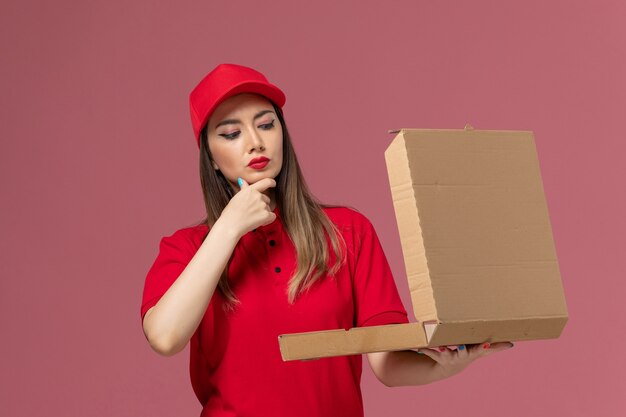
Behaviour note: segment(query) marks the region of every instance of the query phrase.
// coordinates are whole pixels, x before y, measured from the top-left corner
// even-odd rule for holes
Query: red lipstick
[[[261,169],[265,167],[268,163],[269,159],[265,157],[259,157],[252,159],[248,164],[249,167],[256,169]]]

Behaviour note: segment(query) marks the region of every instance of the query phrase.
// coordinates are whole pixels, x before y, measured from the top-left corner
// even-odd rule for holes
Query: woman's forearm
[[[220,224],[219,219],[211,229],[208,235],[187,266],[176,280],[155,306],[145,314],[143,324],[144,332],[152,348],[159,353],[165,355],[172,355],[184,349],[203,317],[223,271],[239,239],[236,232]]]
[[[383,352],[368,354],[369,360],[373,370],[380,381],[387,386],[391,387],[398,386],[405,386],[422,385],[434,382],[452,376],[444,373],[442,367],[435,361],[425,355],[419,354],[414,351],[408,350],[406,351]]]

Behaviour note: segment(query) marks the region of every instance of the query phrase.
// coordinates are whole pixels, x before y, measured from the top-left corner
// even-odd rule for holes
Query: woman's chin
[[[270,178],[274,179],[278,176],[278,172],[274,172],[273,170],[259,170],[242,177],[249,184],[252,184],[266,178]]]

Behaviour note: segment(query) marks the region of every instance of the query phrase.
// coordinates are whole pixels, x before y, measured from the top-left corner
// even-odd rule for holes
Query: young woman
[[[181,351],[190,341],[190,373],[193,388],[203,407],[202,416],[363,416],[360,386],[361,355],[355,355],[308,361],[282,362],[278,344],[279,334],[409,322],[375,231],[367,218],[351,208],[320,205],[308,190],[298,164],[281,110],[286,95],[256,70],[239,65],[221,64],[208,74],[190,94],[191,119],[200,153],[200,172],[207,216],[198,226],[181,229],[160,241],[160,251],[146,278],[141,309],[144,333],[154,351],[167,356]],[[477,358],[511,347],[510,342],[491,345],[443,347],[435,350],[371,353],[366,356],[377,378],[387,386],[420,385],[455,375]]]

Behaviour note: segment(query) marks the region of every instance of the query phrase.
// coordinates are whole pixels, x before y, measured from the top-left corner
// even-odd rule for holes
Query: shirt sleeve
[[[360,236],[355,237],[358,245],[355,262],[355,268],[354,285],[356,309],[356,326],[359,327],[403,323],[409,323],[407,313],[402,303],[387,260],[377,235],[370,221],[361,214],[362,226],[355,229]]]
[[[158,254],[147,274],[145,281],[141,306],[140,311],[142,321],[147,311],[155,305],[180,275],[193,257],[196,252],[192,241],[187,230],[182,229],[169,236],[163,237],[160,242]]]

